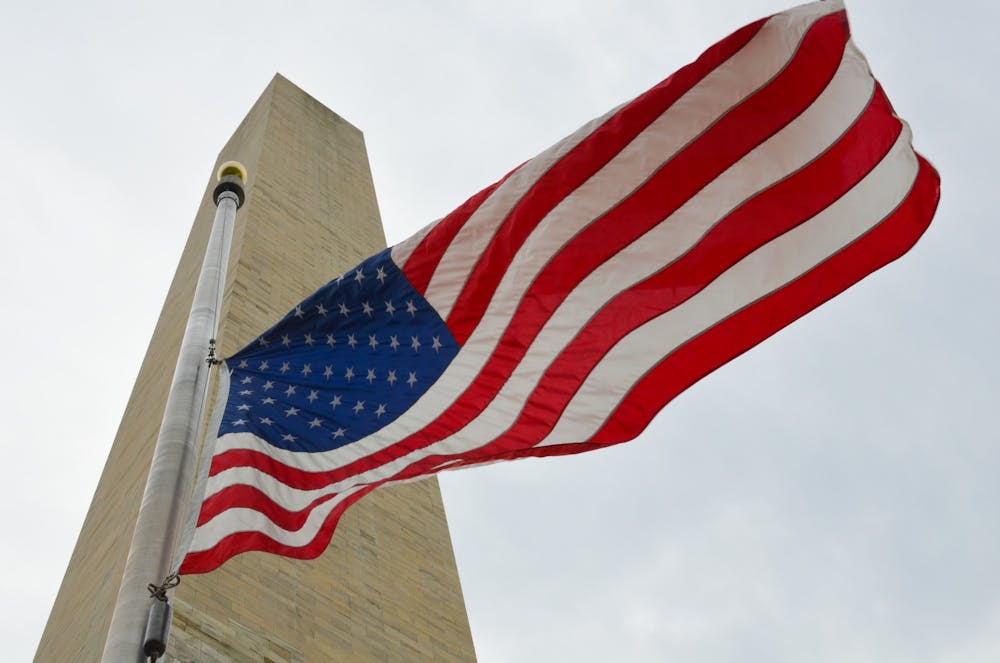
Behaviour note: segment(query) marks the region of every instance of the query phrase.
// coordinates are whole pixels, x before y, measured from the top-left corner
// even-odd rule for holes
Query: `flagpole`
[[[197,457],[197,438],[210,369],[215,362],[214,344],[236,214],[245,199],[246,168],[235,162],[226,162],[220,168],[213,198],[217,208],[169,393],[110,626],[102,658],[102,663],[139,663],[159,657],[165,647],[171,612],[167,601],[168,579],[189,506],[188,500]],[[143,634],[151,631],[149,643]]]

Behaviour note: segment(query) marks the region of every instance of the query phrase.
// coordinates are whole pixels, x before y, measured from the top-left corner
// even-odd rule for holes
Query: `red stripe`
[[[463,344],[482,316],[490,299],[512,258],[538,223],[562,200],[603,167],[674,103],[706,76],[745,46],[767,21],[762,19],[739,30],[706,51],[699,59],[683,68],[624,107],[566,155],[533,184],[504,220],[501,227],[477,263],[461,292],[446,322],[459,344]]]
[[[509,326],[489,361],[472,384],[446,412],[422,430],[396,444],[343,467],[316,473],[290,468],[259,452],[233,449],[213,459],[212,475],[235,465],[251,465],[298,489],[316,489],[384,464],[450,435],[477,416],[498,392],[536,335],[571,288],[608,258],[663,219],[724,170],[793,119],[819,95],[838,68],[847,38],[839,13],[817,21],[806,35],[796,57],[779,76],[727,115],[664,167],[630,198],[586,229],[547,266],[523,299],[515,316],[518,324]]]
[[[286,530],[298,530],[303,526],[311,511],[322,504],[334,498],[337,494],[329,494],[316,498],[300,511],[291,511],[281,506],[268,495],[254,486],[243,484],[235,484],[226,487],[205,499],[199,514],[197,525],[202,526],[227,509],[236,507],[249,508],[262,512],[277,525]]]
[[[353,504],[373,490],[376,486],[371,486],[349,496],[332,510],[315,536],[308,544],[300,547],[291,546],[279,543],[262,532],[237,532],[225,537],[213,547],[205,550],[187,553],[178,573],[185,575],[210,572],[235,555],[249,551],[265,551],[295,559],[314,559],[323,553],[329,544],[341,516]]]

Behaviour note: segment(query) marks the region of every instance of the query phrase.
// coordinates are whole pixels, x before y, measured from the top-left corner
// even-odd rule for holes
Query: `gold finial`
[[[247,182],[247,170],[242,164],[237,161],[228,161],[220,165],[217,174],[217,178],[220,182],[224,176],[237,176],[243,185]]]

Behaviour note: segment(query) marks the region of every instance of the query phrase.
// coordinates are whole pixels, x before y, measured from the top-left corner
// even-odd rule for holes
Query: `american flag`
[[[851,39],[842,2],[826,1],[804,5],[745,26],[647,92],[582,127],[414,237],[363,262],[323,287],[227,362],[228,390],[195,535],[180,572],[207,572],[244,550],[264,550],[299,558],[314,558],[324,550],[344,509],[374,488],[450,469],[521,457],[569,454],[634,439],[665,404],[693,383],[908,250],[926,229],[937,205],[940,178],[912,148],[909,128],[897,116]]]

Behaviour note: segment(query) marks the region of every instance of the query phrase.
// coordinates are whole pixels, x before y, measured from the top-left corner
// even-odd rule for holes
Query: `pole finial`
[[[240,163],[236,161],[227,161],[221,164],[217,172],[218,183],[213,192],[213,200],[218,205],[222,193],[227,192],[232,192],[237,197],[237,207],[242,206],[245,199],[245,195],[244,186],[248,177],[246,168]]]
[[[221,164],[217,172],[217,179],[221,182],[224,177],[234,175],[238,177],[242,183],[246,183],[248,175],[245,166],[237,161],[230,160]]]

